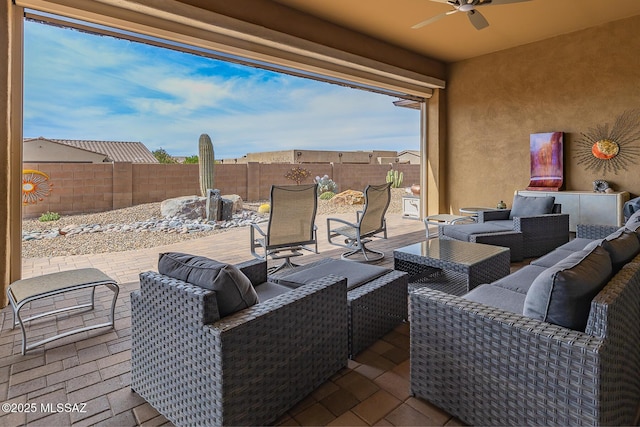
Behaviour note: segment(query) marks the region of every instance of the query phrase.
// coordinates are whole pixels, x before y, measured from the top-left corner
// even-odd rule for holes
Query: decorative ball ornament
[[[591,170],[605,174],[609,172],[617,173],[621,170],[628,170],[629,164],[637,164],[637,160],[640,156],[640,148],[637,143],[640,138],[640,109],[626,111],[616,118],[615,122],[611,127],[607,124],[597,126],[581,134],[581,138],[576,141],[576,153],[573,157],[578,159],[577,164],[584,165],[586,170]]]

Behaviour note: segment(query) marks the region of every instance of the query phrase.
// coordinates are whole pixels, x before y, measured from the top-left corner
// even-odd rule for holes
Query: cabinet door
[[[581,194],[580,197],[580,223],[589,224],[618,225],[618,220],[617,216],[618,212],[618,198],[614,195]]]
[[[555,203],[560,204],[561,206],[561,213],[569,214],[569,231],[574,232],[576,231],[576,224],[581,223],[581,200],[578,194],[567,194],[560,192],[556,193],[551,193],[547,194],[555,197]]]

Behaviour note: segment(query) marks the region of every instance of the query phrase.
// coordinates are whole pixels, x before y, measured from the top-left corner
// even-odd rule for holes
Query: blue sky
[[[213,140],[216,158],[235,158],[250,152],[271,151],[288,149],[355,150],[385,149],[390,150],[419,149],[419,111],[396,107],[392,103],[396,98],[239,65],[104,36],[96,35],[25,21],[24,136],[66,139],[141,141],[152,151],[161,147],[174,156],[197,155],[199,134],[207,132]]]

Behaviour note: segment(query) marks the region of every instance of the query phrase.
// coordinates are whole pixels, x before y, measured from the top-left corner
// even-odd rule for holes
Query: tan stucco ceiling
[[[479,9],[490,24],[488,28],[478,31],[470,23],[464,13],[456,13],[425,27],[415,30],[410,27],[419,22],[452,9],[449,5],[427,0],[274,0],[279,3],[329,21],[342,26],[443,61],[454,62],[575,31],[640,14],[640,0],[533,0],[526,2],[503,5],[488,5]]]

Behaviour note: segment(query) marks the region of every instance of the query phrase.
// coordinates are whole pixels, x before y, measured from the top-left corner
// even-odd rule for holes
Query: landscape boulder
[[[190,219],[205,218],[206,214],[206,198],[197,196],[185,196],[169,199],[162,201],[160,207],[161,215],[164,217],[177,217],[185,219]]]
[[[222,199],[230,200],[233,204],[233,213],[237,213],[242,211],[243,209],[243,200],[240,195],[234,194],[230,194],[232,195],[222,195]]]
[[[330,200],[331,203],[338,205],[351,205],[364,204],[364,193],[360,191],[351,190],[347,190],[337,194],[332,198]]]

